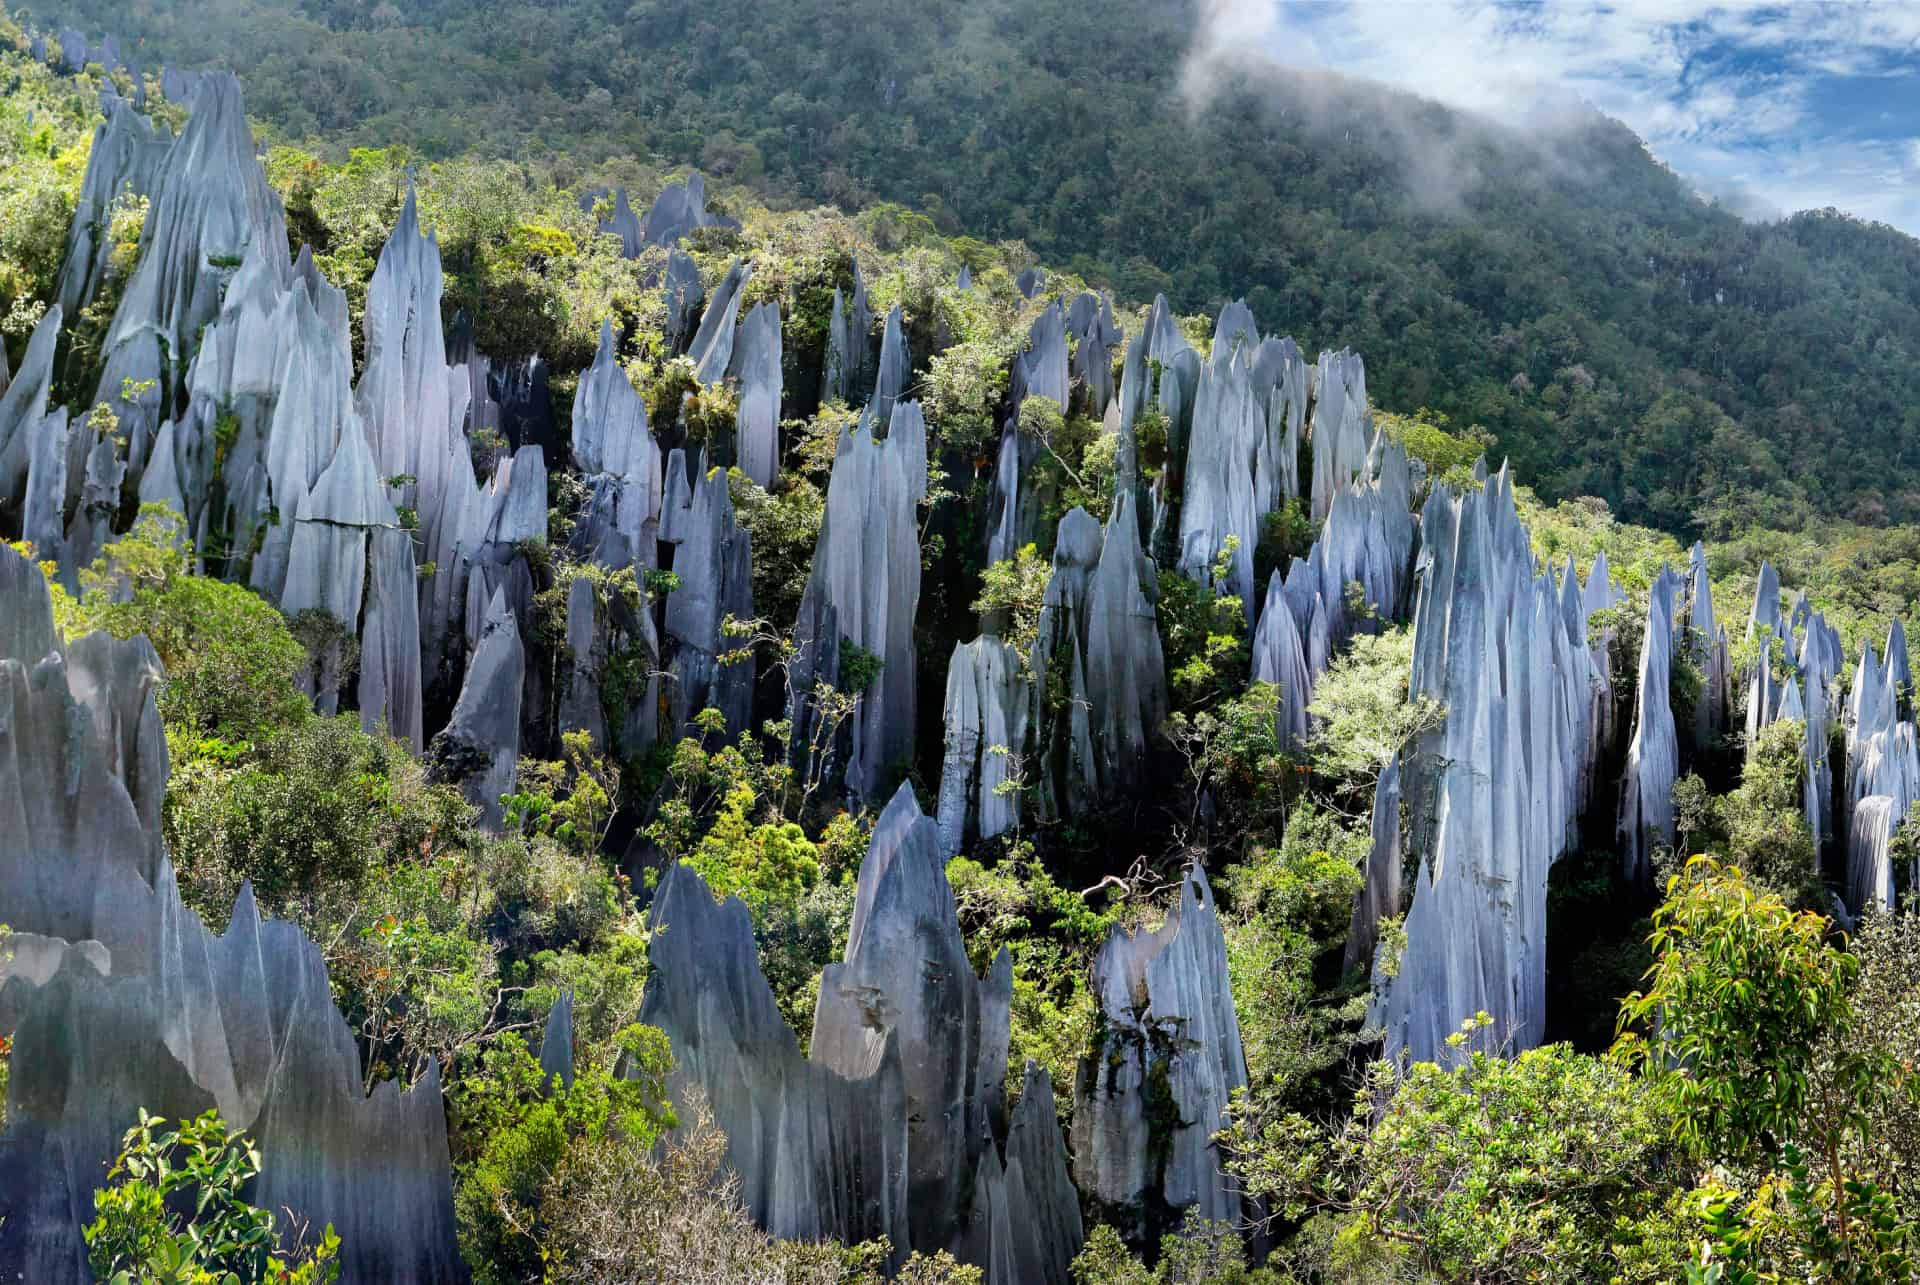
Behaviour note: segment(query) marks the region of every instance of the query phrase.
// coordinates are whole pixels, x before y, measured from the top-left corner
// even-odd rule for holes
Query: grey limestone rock
[[[105,240],[116,201],[153,196],[156,179],[174,140],[168,130],[127,103],[117,103],[94,132],[85,178],[76,205],[57,288],[59,305],[66,314],[77,316],[95,296],[106,269]]]
[[[428,753],[437,777],[457,783],[471,803],[481,809],[483,823],[497,832],[505,815],[501,798],[512,789],[519,755],[521,700],[525,666],[524,653],[515,621],[502,590],[496,589],[448,726],[436,736]]]
[[[422,544],[420,561],[435,568],[421,589],[419,614],[424,674],[430,679],[457,663],[460,647],[456,624],[466,593],[466,572],[482,533],[483,503],[464,430],[471,381],[465,372],[448,367],[440,306],[443,283],[437,240],[420,232],[415,196],[410,188],[395,228],[383,248],[368,288],[363,327],[367,359],[353,398],[382,480],[408,476],[415,481],[399,488],[394,502],[414,508]]]
[[[871,372],[870,335],[872,323],[866,288],[856,259],[852,267],[852,292],[850,297],[836,286],[823,369],[822,401],[836,400],[851,403],[866,383]]]
[[[600,677],[606,663],[606,629],[601,625],[599,608],[592,578],[579,574],[567,587],[566,645],[569,669],[561,691],[559,717],[562,732],[586,731],[595,747],[603,749],[608,743],[606,722],[601,703]]]
[[[1086,660],[1089,588],[1104,547],[1105,534],[1098,521],[1077,505],[1062,518],[1055,542],[1051,573],[1043,599],[1030,667],[1033,676],[1032,753],[1038,810],[1043,819],[1052,820],[1086,811],[1097,795],[1098,783],[1086,682]],[[1050,697],[1052,684],[1065,684],[1065,700]]]
[[[1238,1222],[1246,1212],[1212,1139],[1234,1090],[1247,1083],[1245,1059],[1230,990],[1224,939],[1205,874],[1194,864],[1182,881],[1180,898],[1156,932],[1115,930],[1096,958],[1092,980],[1104,1020],[1101,1044],[1082,1059],[1076,1081],[1072,1144],[1074,1174],[1082,1194],[1132,1223],[1128,1231],[1137,1238],[1147,1232],[1147,1211],[1193,1209],[1205,1218]],[[1156,1111],[1172,1113],[1171,1135],[1157,1149],[1150,1140]],[[1149,1105],[1149,1084],[1161,1082],[1170,1101],[1163,1106]]]
[[[681,582],[668,596],[665,621],[671,648],[671,710],[676,726],[688,726],[701,711],[711,707],[723,713],[730,737],[748,729],[752,718],[752,665],[723,663],[722,657],[738,648],[738,642],[725,636],[722,625],[728,616],[741,621],[753,619],[751,535],[737,523],[725,472],[702,465],[693,487],[673,567]]]
[[[1385,763],[1375,786],[1370,825],[1371,845],[1362,888],[1357,898],[1344,952],[1344,968],[1350,970],[1365,966],[1374,957],[1379,941],[1380,922],[1403,911],[1400,768],[1397,756]]]
[[[89,55],[89,47],[85,37],[80,31],[70,28],[63,28],[59,35],[59,50],[62,62],[69,69],[76,72],[82,70],[90,60]]]
[[[1169,710],[1164,660],[1157,624],[1158,585],[1154,566],[1141,550],[1129,495],[1117,496],[1105,530],[1101,554],[1087,590],[1085,664],[1086,694],[1092,705],[1090,720],[1100,791],[1112,796],[1145,782],[1148,740],[1157,733]]]
[[[1870,907],[1889,912],[1895,908],[1895,875],[1891,851],[1892,837],[1902,819],[1896,812],[1896,800],[1886,795],[1870,795],[1859,800],[1854,806],[1847,846],[1847,904],[1856,915],[1865,913]],[[1913,882],[1913,872],[1906,872],[1907,883]]]
[[[1786,625],[1780,611],[1780,586],[1777,574],[1769,561],[1763,561],[1759,571],[1755,597],[1750,613],[1745,638],[1750,645],[1757,637],[1767,639],[1769,648],[1785,645],[1787,638]],[[1780,697],[1774,682],[1773,665],[1754,665],[1751,673],[1744,677],[1747,690],[1746,743],[1751,746],[1760,730],[1775,718]]]
[[[645,404],[617,360],[611,324],[604,322],[594,363],[581,378],[572,411],[572,454],[575,468],[590,490],[586,510],[575,527],[571,545],[575,553],[616,570],[633,564],[648,569],[656,563],[655,545],[663,499],[661,454],[649,430]]]
[[[897,303],[889,312],[885,320],[872,397],[863,417],[869,424],[889,423],[897,402],[908,390],[911,380],[911,357],[903,329],[901,307]]]
[[[1033,467],[1045,447],[1037,436],[1021,428],[1021,408],[1029,397],[1049,398],[1063,415],[1067,411],[1070,385],[1065,316],[1057,301],[1046,308],[1030,327],[1026,348],[1013,359],[1011,397],[1013,411],[1003,428],[988,515],[988,561],[995,562],[1013,558],[1018,549],[1038,540],[1041,511],[1053,497],[1044,494],[1033,484]]]
[[[1069,313],[1068,326],[1076,341],[1071,367],[1073,383],[1081,389],[1086,412],[1096,418],[1105,416],[1117,393],[1113,380],[1112,350],[1124,343],[1124,334],[1113,314],[1110,296],[1084,293],[1075,299]]]
[[[417,754],[423,746],[421,643],[418,610],[418,581],[412,534],[397,527],[379,526],[368,531],[369,588],[360,631],[360,668],[357,701],[362,727],[370,733],[379,730],[407,744]]]
[[[290,924],[262,920],[244,886],[224,934],[216,936],[183,907],[162,845],[159,812],[166,781],[165,743],[153,701],[160,669],[148,643],[94,635],[34,659],[54,641],[39,572],[7,550],[0,555],[0,643],[0,903],[40,963],[9,971],[0,1005],[16,1053],[0,1150],[0,1272],[29,1280],[87,1280],[80,1226],[91,1217],[91,1193],[139,1107],[173,1118],[217,1106],[231,1125],[250,1131],[263,1154],[254,1200],[316,1226],[330,1221],[343,1236],[343,1280],[464,1280],[456,1243],[443,1105],[432,1069],[411,1092],[391,1081],[364,1095],[357,1046],[332,1004],[321,953]]]
[[[1157,732],[1168,710],[1164,661],[1157,628],[1157,581],[1152,562],[1141,552],[1129,494],[1119,494],[1104,530],[1080,508],[1062,519],[1030,668],[1035,677],[1032,728],[1040,814],[1047,819],[1083,812],[1099,800],[1113,798],[1145,779],[1148,740]],[[1054,683],[1065,683],[1065,701],[1048,693]]]
[[[704,179],[696,170],[682,183],[668,183],[657,196],[640,231],[646,244],[667,246],[676,244],[694,231],[710,227],[740,229],[739,222],[707,210]]]
[[[93,401],[112,404],[129,439],[136,480],[159,424],[183,392],[187,368],[203,326],[217,317],[235,270],[251,257],[267,266],[284,268],[286,232],[280,205],[257,158],[238,83],[230,74],[207,74],[197,86],[188,123],[151,180],[154,195],[144,226],[139,257],[103,343],[103,372]],[[127,398],[128,381],[141,390]]]
[[[291,615],[310,609],[328,614],[351,636],[359,626],[367,575],[369,537],[378,529],[398,529],[398,517],[385,495],[370,449],[358,431],[345,434],[333,459],[294,515],[286,584],[279,598],[282,609]],[[310,690],[323,712],[333,714],[342,677],[338,646],[322,659],[314,690]],[[404,629],[404,622],[391,619],[393,603],[388,599],[389,626]],[[408,680],[391,675],[403,688]],[[389,579],[397,568],[388,567]]]
[[[561,1087],[571,1090],[574,1080],[573,1036],[573,991],[562,992],[549,1013],[540,1046],[540,1061],[542,1073],[550,1084],[557,1079]]]
[[[779,305],[766,301],[755,306],[740,327],[728,369],[739,385],[736,418],[736,454],[740,469],[759,486],[772,487],[780,461],[780,413],[782,389],[782,347]]]
[[[672,351],[683,351],[692,337],[695,317],[699,315],[705,298],[705,291],[697,265],[690,255],[676,249],[669,253],[663,284],[667,306],[666,337]]]
[[[1419,863],[1398,974],[1389,980],[1377,973],[1373,1020],[1384,1028],[1387,1055],[1432,1061],[1464,1020],[1483,1010],[1491,1016],[1496,1039],[1523,1048],[1538,1042],[1544,1029],[1546,887],[1550,866],[1573,840],[1588,747],[1589,683],[1583,622],[1572,621],[1551,575],[1535,575],[1529,542],[1514,508],[1511,482],[1503,469],[1479,491],[1435,491],[1423,512],[1411,693],[1436,700],[1446,710],[1443,724],[1408,746],[1401,765],[1401,790],[1408,804],[1407,844]]]
[[[67,528],[61,559],[62,577],[69,589],[77,591],[77,568],[90,564],[112,538],[112,527],[120,506],[129,463],[116,436],[97,436],[83,428],[83,432],[63,434],[68,448],[67,477],[69,493],[73,492],[77,470],[79,474],[79,495]],[[84,465],[76,470],[76,457],[84,450]],[[43,431],[55,427],[43,421]]]
[[[1629,749],[1622,788],[1618,834],[1622,850],[1622,873],[1629,881],[1644,884],[1651,880],[1653,850],[1675,839],[1672,787],[1678,776],[1678,740],[1669,697],[1673,639],[1673,600],[1679,584],[1673,573],[1664,570],[1651,588],[1639,670],[1635,730]]]
[[[736,259],[708,300],[701,322],[688,351],[695,367],[695,376],[703,384],[717,383],[726,375],[732,358],[741,291],[752,276],[753,266],[746,261]]]
[[[1696,750],[1705,748],[1726,731],[1731,698],[1731,663],[1725,631],[1716,623],[1703,543],[1696,542],[1691,551],[1683,629],[1688,653],[1702,676],[1702,691],[1695,703],[1692,737]]]
[[[789,699],[797,744],[809,745],[815,720],[811,693],[846,643],[859,647],[880,661],[879,672],[861,695],[850,720],[846,783],[854,798],[872,801],[884,774],[909,760],[915,743],[916,656],[913,633],[920,588],[918,507],[926,494],[927,476],[926,425],[918,402],[898,402],[893,408],[886,438],[876,439],[871,406],[857,431],[841,430],[811,573],[804,594],[795,639],[801,650],[790,679]],[[823,625],[831,620],[833,643],[823,648]]]
[[[1311,517],[1323,521],[1335,495],[1364,467],[1372,426],[1366,391],[1364,364],[1360,356],[1344,348],[1337,352],[1321,352],[1317,369],[1312,426],[1314,470],[1311,497]]]
[[[749,911],[736,897],[718,905],[692,867],[677,863],[663,876],[650,912],[650,977],[639,1019],[664,1031],[675,1055],[668,1089],[684,1109],[690,1090],[699,1089],[727,1141],[727,1165],[741,1177],[740,1197],[758,1224],[779,1237],[856,1242],[884,1234],[891,1240],[898,1262],[911,1242],[908,1226],[908,1131],[905,1084],[897,1041],[884,1041],[874,1065],[856,1079],[808,1062],[760,970]]]
[[[1903,623],[1897,616],[1890,625],[1883,660],[1888,682],[1895,698],[1897,712],[1902,716],[1911,717],[1913,706],[1912,696],[1913,678]]]
[[[828,966],[822,975],[812,1037],[810,1062],[854,1080],[874,1072],[891,1047],[900,1059],[907,1105],[907,1219],[911,1245],[918,1249],[959,1248],[967,1211],[964,1180],[991,1131],[989,1107],[997,1098],[1006,1066],[1005,1000],[999,1001],[997,1030],[983,1025],[983,987],[1011,983],[1010,966],[984,983],[975,977],[960,933],[937,826],[920,812],[910,784],[903,784],[880,815],[861,868],[853,918],[843,963]],[[979,1077],[989,1044],[997,1054],[998,1077],[983,1083]]]
[[[49,308],[37,324],[21,361],[0,401],[0,518],[21,516],[35,438],[41,433],[54,376],[54,363],[63,315],[57,304]]]
[[[72,565],[67,555],[64,518],[69,449],[68,415],[65,408],[57,408],[47,414],[30,430],[27,481],[21,528],[23,538],[41,555]]]
[[[616,189],[614,207],[608,218],[598,225],[599,235],[613,235],[621,239],[624,258],[637,258],[646,244],[640,218],[631,207],[626,189],[621,187]]]
[[[1312,676],[1307,667],[1305,649],[1293,611],[1286,602],[1281,574],[1276,570],[1270,578],[1265,604],[1261,612],[1252,645],[1252,680],[1273,684],[1278,688],[1277,728],[1283,749],[1296,750],[1304,748],[1309,731],[1308,708],[1312,698]]]
[[[990,839],[1017,827],[1019,800],[1004,787],[1016,774],[1015,756],[1024,753],[1030,688],[1014,648],[996,636],[986,634],[968,643],[957,644],[949,666],[944,710],[945,746],[937,813],[942,850],[950,855],[959,853],[968,837]]]
[[[1271,472],[1276,465],[1267,456],[1266,406],[1254,393],[1250,359],[1223,332],[1232,320],[1231,311],[1223,312],[1214,347],[1215,355],[1200,371],[1185,469],[1185,486],[1181,510],[1179,571],[1190,579],[1208,583],[1230,540],[1234,546],[1225,583],[1221,587],[1238,597],[1249,622],[1256,612],[1253,557],[1265,511],[1256,479]]]
[[[995,1237],[999,1244],[1011,1245],[1008,1253],[991,1257],[990,1285],[1039,1282],[1043,1285],[1070,1285],[1070,1264],[1085,1242],[1078,1196],[1070,1177],[1068,1153],[1058,1125],[1051,1080],[1041,1067],[1030,1061],[1025,1066],[1021,1097],[1014,1111],[1006,1142],[1003,1175],[999,1188],[1005,1199],[990,1199],[996,1226],[1004,1216],[1009,1235]],[[982,1155],[983,1167],[992,1182],[992,1157]],[[975,1255],[976,1264],[990,1256]]]
[[[161,71],[162,94],[168,102],[185,106],[190,103],[201,82],[209,73],[165,66]]]

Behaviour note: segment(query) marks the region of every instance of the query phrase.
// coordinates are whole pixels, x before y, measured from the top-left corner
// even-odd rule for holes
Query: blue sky
[[[1555,104],[1576,98],[1626,122],[1663,159],[1702,188],[1759,217],[1831,205],[1920,234],[1920,5],[1845,4],[1733,5],[1670,0],[1542,4],[1494,0],[1309,0],[1206,0],[1207,19],[1188,63],[1195,84],[1212,58],[1259,55],[1273,64],[1320,67],[1382,81],[1525,127],[1551,130]]]

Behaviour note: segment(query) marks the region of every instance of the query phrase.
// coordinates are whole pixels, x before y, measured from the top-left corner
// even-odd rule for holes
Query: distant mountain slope
[[[952,234],[1023,238],[1037,254],[1139,299],[1164,290],[1183,309],[1210,308],[1237,294],[1311,346],[1364,350],[1375,400],[1485,424],[1545,496],[1603,495],[1623,517],[1683,533],[1797,525],[1816,514],[1875,522],[1920,520],[1920,242],[1830,211],[1756,227],[1699,199],[1618,123],[1593,116],[1541,141],[1379,86],[1302,73],[1230,81],[1196,114],[1178,96],[1193,0],[929,0],[910,6],[866,0],[562,0],[134,0],[37,0],[28,7],[45,26],[71,21],[138,40],[143,61],[216,62],[241,69],[254,115],[326,146],[404,141],[426,154],[563,155],[584,176],[609,157],[648,153],[791,199],[902,203]]]

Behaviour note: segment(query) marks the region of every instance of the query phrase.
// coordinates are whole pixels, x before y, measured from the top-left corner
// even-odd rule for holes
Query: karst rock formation
[[[333,1005],[321,949],[241,892],[218,934],[182,903],[160,828],[169,762],[155,697],[166,677],[147,640],[59,636],[46,576],[68,589],[146,505],[176,513],[198,573],[251,587],[312,637],[306,696],[406,746],[499,831],[520,769],[571,731],[633,763],[690,737],[741,745],[784,719],[794,779],[833,807],[874,817],[843,954],[823,972],[808,1042],[788,1026],[762,969],[749,907],[716,899],[691,865],[666,864],[650,897],[650,972],[640,1017],[668,1035],[675,1098],[704,1097],[753,1220],[781,1237],[891,1240],[894,1257],[949,1249],[997,1285],[1066,1285],[1088,1211],[1145,1241],[1189,1210],[1223,1221],[1249,1216],[1212,1137],[1249,1073],[1207,861],[1181,862],[1161,920],[1109,935],[1089,978],[1099,1015],[1064,1117],[1046,1069],[1011,1065],[1012,959],[970,959],[946,862],[1046,826],[1126,827],[1182,770],[1166,739],[1173,591],[1212,594],[1246,625],[1243,682],[1271,685],[1280,750],[1303,762],[1323,727],[1314,696],[1355,639],[1411,625],[1408,688],[1435,716],[1371,778],[1370,839],[1342,962],[1371,981],[1370,1018],[1391,1057],[1438,1058],[1463,1021],[1484,1011],[1503,1049],[1545,1038],[1549,872],[1584,839],[1613,844],[1622,882],[1649,889],[1677,840],[1673,785],[1706,756],[1797,726],[1798,798],[1816,844],[1845,857],[1845,912],[1890,906],[1920,871],[1895,868],[1899,831],[1920,799],[1920,737],[1904,626],[1849,660],[1837,630],[1765,565],[1744,627],[1716,612],[1706,546],[1657,574],[1539,558],[1506,467],[1432,477],[1369,402],[1364,359],[1345,347],[1309,356],[1235,300],[1209,321],[1115,300],[1037,269],[958,271],[969,306],[996,289],[1018,318],[990,414],[964,453],[944,442],[932,369],[954,342],[871,263],[843,261],[804,319],[696,173],[662,188],[642,217],[623,188],[582,197],[663,306],[663,342],[691,397],[727,391],[734,419],[695,432],[656,400],[620,317],[605,318],[584,371],[476,349],[474,317],[449,317],[439,239],[409,185],[366,288],[356,344],[348,296],[289,235],[231,75],[168,69],[162,93],[190,111],[178,133],[107,92],[50,304],[0,381],[0,537],[32,544],[35,562],[0,547],[0,920],[13,930],[0,966],[0,1032],[14,1041],[0,1156],[0,1277],[83,1281],[91,1193],[139,1108],[176,1118],[215,1107],[262,1150],[254,1201],[340,1232],[345,1281],[461,1281],[440,1071],[366,1087],[357,1040]],[[105,331],[98,387],[68,390],[62,343],[100,296],[113,203],[127,193],[149,202],[138,256]],[[786,427],[820,406],[834,413],[815,460],[825,518],[796,555],[753,523],[799,467]],[[1034,546],[1031,612],[972,608],[953,582]],[[1111,451],[1112,495],[1064,484],[1054,417]],[[126,67],[118,45],[66,32],[38,46],[51,65]],[[565,1084],[575,1074],[571,996],[546,1021],[540,1064]],[[944,526],[930,514],[972,482],[973,509]],[[581,574],[554,584],[550,537]],[[95,401],[114,411],[118,434],[87,426]],[[758,597],[770,566],[793,581]]]

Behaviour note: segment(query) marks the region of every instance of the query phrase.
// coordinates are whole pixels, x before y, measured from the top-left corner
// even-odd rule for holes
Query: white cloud
[[[1662,158],[1712,192],[1742,187],[1763,206],[1782,211],[1832,205],[1920,232],[1920,195],[1911,195],[1920,146],[1920,5],[1705,3],[1701,0],[1613,0],[1544,5],[1501,0],[1283,2],[1279,0],[1209,0],[1182,77],[1189,98],[1205,98],[1223,64],[1319,67],[1387,83],[1524,128],[1545,128],[1554,104],[1576,99],[1624,121]]]

